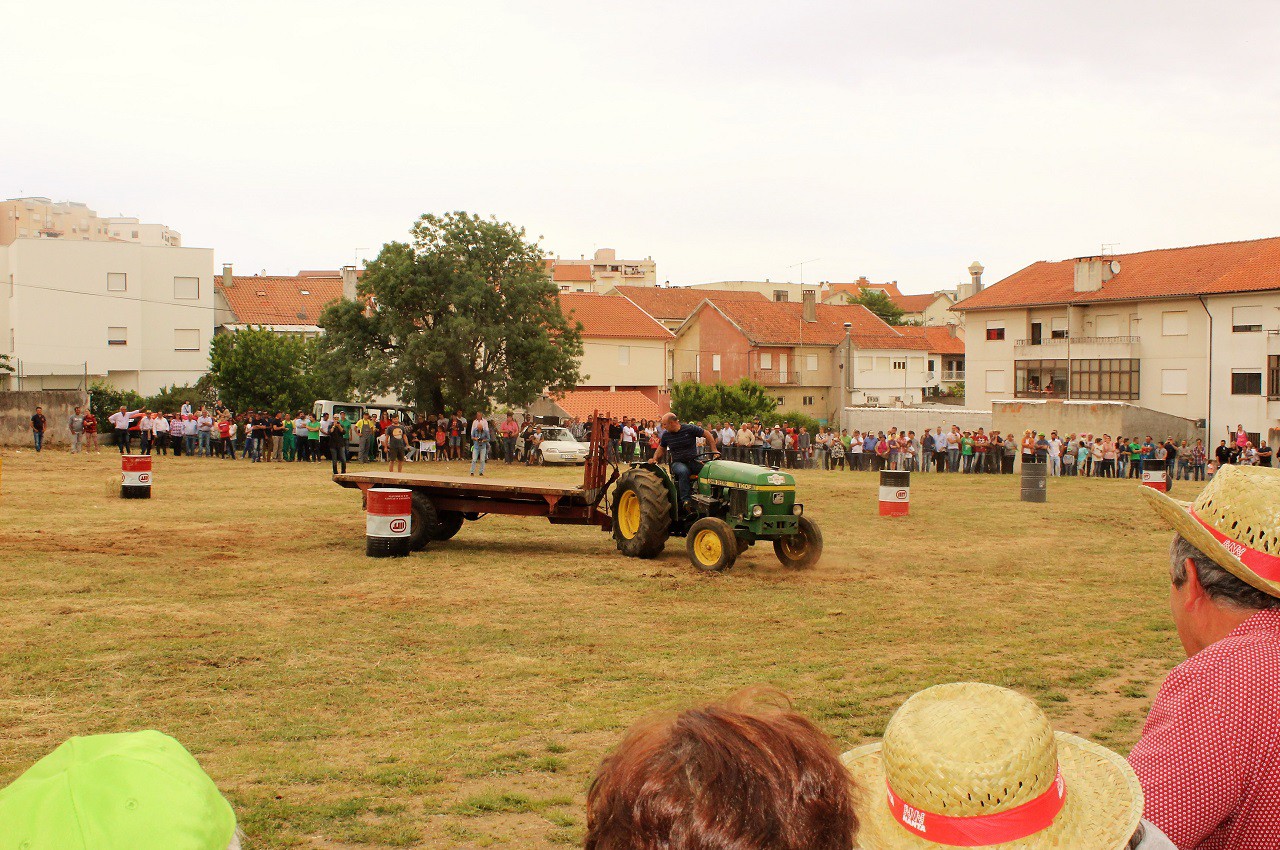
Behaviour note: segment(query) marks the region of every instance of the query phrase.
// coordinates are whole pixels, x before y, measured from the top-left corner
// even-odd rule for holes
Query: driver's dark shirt
[[[665,431],[661,438],[660,444],[667,452],[671,461],[691,462],[697,457],[697,439],[703,435],[703,428],[695,425],[686,423],[681,425],[677,431]]]

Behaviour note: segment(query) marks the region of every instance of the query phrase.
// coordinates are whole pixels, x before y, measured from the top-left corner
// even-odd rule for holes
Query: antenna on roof
[[[1116,249],[1120,243],[1102,243],[1100,256],[1106,256],[1110,254],[1114,254]]]
[[[806,260],[799,263],[788,266],[786,268],[794,268],[799,267],[800,271],[800,282],[803,286],[804,280],[804,265],[818,261],[822,258],[814,258],[812,259]]]

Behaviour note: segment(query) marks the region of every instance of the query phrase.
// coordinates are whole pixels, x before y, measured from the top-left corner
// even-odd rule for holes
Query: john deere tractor
[[[618,550],[630,557],[653,558],[661,553],[669,537],[685,537],[688,555],[695,568],[719,572],[729,569],[741,553],[758,541],[772,541],[775,553],[785,567],[808,568],[819,560],[824,544],[819,526],[804,515],[803,507],[795,498],[795,482],[793,476],[773,468],[710,458],[701,469],[688,504],[680,504],[675,481],[665,467],[652,463],[637,463],[619,477],[612,502],[613,534]]]

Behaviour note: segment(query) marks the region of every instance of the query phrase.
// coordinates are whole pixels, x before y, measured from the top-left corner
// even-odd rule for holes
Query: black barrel
[[[1022,466],[1021,483],[1021,500],[1025,502],[1034,502],[1043,503],[1047,501],[1047,487],[1049,464],[1041,462],[1029,463],[1024,462]]]

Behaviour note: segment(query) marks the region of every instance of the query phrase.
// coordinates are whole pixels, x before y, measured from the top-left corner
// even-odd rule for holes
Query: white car
[[[557,463],[576,464],[585,462],[588,452],[588,444],[578,442],[566,428],[554,427],[543,427],[541,447],[544,463],[550,464]]]

